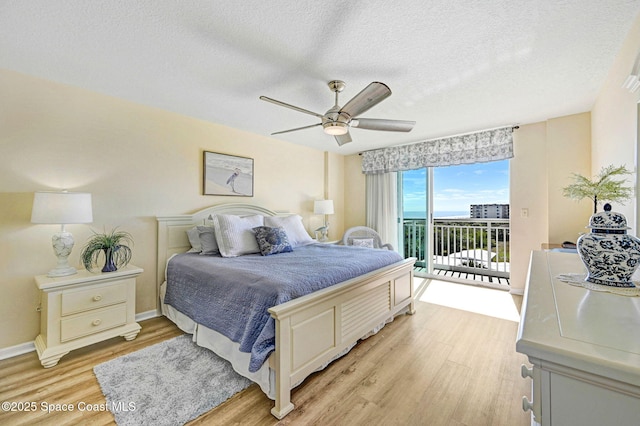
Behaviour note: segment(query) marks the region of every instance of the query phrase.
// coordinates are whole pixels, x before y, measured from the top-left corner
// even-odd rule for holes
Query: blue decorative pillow
[[[286,233],[283,228],[279,227],[276,228],[263,226],[253,228],[258,246],[262,255],[264,256],[281,253],[292,252],[292,247],[289,241]]]

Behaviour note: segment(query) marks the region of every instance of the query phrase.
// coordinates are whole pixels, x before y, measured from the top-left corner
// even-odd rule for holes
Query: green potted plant
[[[96,233],[91,237],[81,251],[81,259],[85,268],[90,271],[97,263],[103,253],[105,262],[102,272],[111,272],[115,271],[120,267],[124,267],[130,262],[132,255],[131,248],[127,245],[133,245],[133,238],[128,232],[113,230],[109,233]]]
[[[598,202],[608,201],[613,202],[617,201],[624,205],[624,202],[632,197],[634,188],[625,186],[626,178],[622,179],[616,179],[617,176],[626,175],[632,173],[623,166],[615,166],[611,165],[603,168],[593,181],[577,173],[572,174],[574,183],[563,188],[563,195],[577,201],[587,198],[593,200],[594,206],[594,215],[597,211],[597,206]]]

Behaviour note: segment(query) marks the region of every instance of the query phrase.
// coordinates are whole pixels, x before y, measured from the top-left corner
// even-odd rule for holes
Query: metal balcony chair
[[[394,250],[392,245],[388,243],[383,243],[381,237],[374,229],[363,226],[357,226],[348,229],[343,236],[343,245],[352,246],[370,247],[372,248]]]

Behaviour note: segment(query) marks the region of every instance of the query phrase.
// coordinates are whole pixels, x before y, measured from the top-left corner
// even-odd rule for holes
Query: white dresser
[[[523,397],[523,408],[532,410],[532,424],[563,426],[627,426],[640,425],[640,297],[629,297],[587,290],[558,280],[558,274],[587,272],[577,254],[537,251],[532,253],[516,346],[517,351],[527,355],[534,368],[523,367],[522,375],[532,379],[532,402]]]
[[[42,365],[46,368],[55,366],[62,356],[75,349],[117,336],[121,336],[128,340],[134,340],[141,328],[135,321],[135,307],[136,277],[144,271],[131,264],[114,272],[104,273],[94,273],[79,269],[78,274],[54,278],[43,275],[34,277],[40,291],[41,331],[34,342]]]

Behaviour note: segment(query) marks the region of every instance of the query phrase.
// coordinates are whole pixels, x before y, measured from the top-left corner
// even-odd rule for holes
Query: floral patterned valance
[[[362,164],[363,174],[373,174],[410,170],[428,167],[446,166],[503,160],[513,157],[513,146],[512,127],[504,128],[434,140],[426,141],[413,144],[386,148],[363,152]]]

